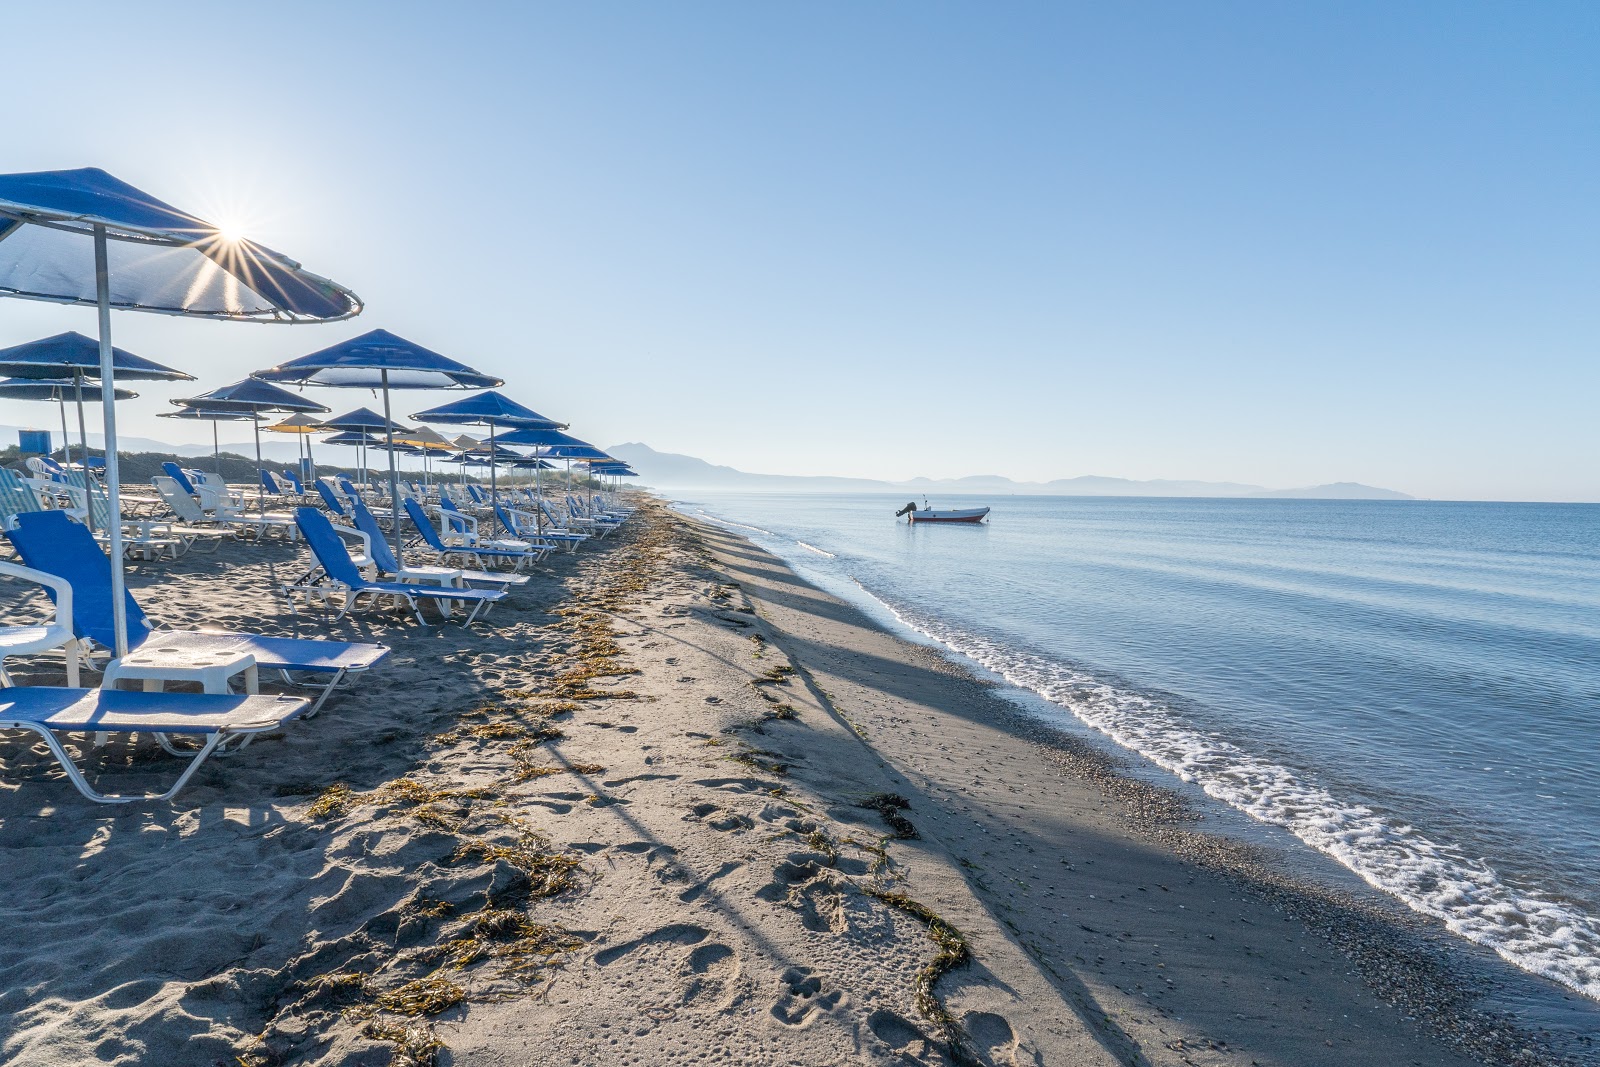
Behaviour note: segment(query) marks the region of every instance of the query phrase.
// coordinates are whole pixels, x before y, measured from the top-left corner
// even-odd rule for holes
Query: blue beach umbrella
[[[270,413],[291,414],[328,411],[328,407],[273,384],[251,378],[190,398],[172,401],[176,406],[202,409],[247,411],[260,416]],[[259,510],[265,511],[265,484],[259,476],[259,470],[263,465],[259,420],[253,420],[254,440],[258,471],[257,485]]]
[[[517,429],[500,436],[501,443],[535,446],[534,457],[563,458],[547,456],[548,450],[555,447],[592,448],[588,443],[563,432],[563,428],[527,428]],[[536,491],[542,498],[542,479],[540,475],[541,469],[553,469],[553,465],[535,469]],[[543,508],[536,509],[536,529],[542,533],[543,519]]]
[[[100,377],[114,386],[116,377],[109,317],[112,308],[232,320],[286,323],[328,322],[360,313],[363,304],[349,289],[303,270],[299,264],[266,247],[225,234],[215,225],[163,202],[95,168],[0,175],[0,295],[97,307]],[[114,651],[119,658],[127,653],[125,585],[114,394],[108,391],[102,396],[108,493]]]
[[[551,420],[495,391],[491,390],[412,415],[414,421],[454,425],[488,426],[490,433],[490,448],[494,448],[498,428],[502,426],[532,429],[559,429],[565,425]],[[491,497],[497,494],[496,469],[490,466]]]
[[[214,465],[220,478],[220,449],[218,425],[221,421],[250,421],[258,424],[261,416],[251,411],[240,409],[210,409],[198,407],[184,407],[175,411],[158,413],[158,417],[212,422],[214,439]]]
[[[23,378],[71,380],[77,407],[81,453],[87,457],[87,439],[83,406],[83,383],[85,379],[98,380],[100,376],[100,348],[98,342],[73,330],[0,350],[0,374]],[[114,376],[121,380],[146,380],[191,381],[193,376],[136,355],[123,349],[112,347]],[[63,410],[63,447],[67,450],[66,461],[70,461]]]
[[[323,429],[343,431],[367,435],[395,433],[406,434],[411,433],[409,429],[389,420],[368,408],[362,407],[320,423]],[[370,477],[364,450],[359,461],[363,472],[362,480],[370,490]],[[375,439],[372,444],[382,444]]]
[[[394,456],[390,391],[394,389],[478,389],[502,386],[503,380],[487,375],[380,328],[284,364],[255,373],[254,377],[277,383],[349,388],[379,388],[383,396],[383,418],[392,426],[384,431],[389,458],[389,488],[392,501],[399,501],[397,473]],[[397,516],[390,528],[397,557],[401,555],[401,525]]]
[[[61,424],[64,461],[70,465],[71,458],[66,416],[66,400],[75,397],[78,402],[80,418],[80,430],[82,435],[81,380],[30,378],[8,378],[0,381],[0,399],[57,402]],[[115,388],[115,400],[136,399],[139,394],[123,388]],[[85,439],[81,456],[86,464],[88,455]]]

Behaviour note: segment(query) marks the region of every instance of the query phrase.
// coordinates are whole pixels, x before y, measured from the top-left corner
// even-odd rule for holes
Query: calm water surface
[[[701,493],[680,495],[682,510],[730,522],[828,589],[876,602],[919,631],[980,663],[1255,818],[1286,828],[1375,884],[1519,966],[1600,998],[1600,506],[1408,502],[1238,501],[1028,497],[940,498],[942,506],[993,505],[991,523],[981,527],[911,527],[892,518],[903,496]]]

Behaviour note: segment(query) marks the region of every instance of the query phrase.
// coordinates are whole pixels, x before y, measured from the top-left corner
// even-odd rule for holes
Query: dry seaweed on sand
[[[960,931],[926,906],[900,891],[890,891],[879,888],[866,888],[868,895],[914,917],[926,925],[929,937],[938,948],[935,958],[918,971],[914,983],[914,999],[919,1011],[936,1026],[947,1043],[950,1057],[959,1064],[975,1064],[980,1062],[972,1053],[967,1035],[936,994],[935,986],[943,975],[970,962],[972,957],[969,945]]]
[[[885,793],[877,793],[864,798],[857,806],[878,812],[893,831],[896,838],[903,839],[916,839],[920,836],[915,826],[901,814],[902,810],[909,809],[911,803],[906,798],[897,794]]]
[[[367,1023],[362,1030],[363,1035],[374,1040],[390,1042],[394,1047],[394,1055],[390,1067],[436,1067],[438,1054],[445,1047],[428,1026],[406,1023],[396,1020],[374,1020]]]
[[[434,976],[409,981],[394,989],[380,993],[375,999],[375,1004],[380,1010],[403,1015],[435,1015],[455,1005],[465,998],[465,990],[446,979]]]

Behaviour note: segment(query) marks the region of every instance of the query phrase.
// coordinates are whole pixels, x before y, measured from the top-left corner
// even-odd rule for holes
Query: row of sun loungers
[[[128,658],[104,662],[102,689],[79,688],[81,671],[114,648],[110,565],[101,545],[110,510],[98,483],[75,472],[41,472],[38,480],[0,469],[0,516],[23,565],[0,562],[0,575],[39,584],[54,602],[55,616],[46,623],[0,627],[0,727],[37,734],[81,794],[102,804],[168,799],[181,789],[211,754],[245,746],[253,736],[317,714],[335,690],[380,664],[390,653],[383,644],[276,637],[244,633],[157,630],[129,594],[125,600]],[[303,541],[311,552],[311,569],[282,589],[293,611],[295,596],[338,608],[334,622],[362,604],[402,604],[425,626],[422,605],[433,605],[446,619],[462,608],[468,625],[530,580],[523,571],[548,553],[609,532],[626,516],[612,510],[581,514],[570,497],[562,523],[548,501],[508,494],[507,500],[484,500],[482,521],[503,526],[509,538],[480,535],[480,516],[466,513],[445,493],[437,504],[438,526],[417,499],[404,497],[399,521],[415,535],[406,547],[427,563],[397,557],[375,511],[347,480],[337,487],[319,480],[310,494],[286,476],[274,495],[298,501],[291,513],[250,512],[237,491],[171,463],[166,475],[154,479],[155,496],[139,503],[142,516],[124,519],[124,537],[150,560],[230,537]],[[61,734],[152,734],[164,749],[189,761],[170,787],[159,793],[127,795],[100,792],[91,784],[61,741]],[[115,684],[135,666],[153,658],[183,664],[248,663],[249,693],[230,692],[227,680],[203,694],[119,691]],[[58,649],[65,653],[67,687],[15,686],[4,668],[7,657],[36,655]],[[262,696],[253,691],[261,670],[310,695]],[[305,503],[321,497],[327,512]],[[170,514],[157,518],[153,498]]]

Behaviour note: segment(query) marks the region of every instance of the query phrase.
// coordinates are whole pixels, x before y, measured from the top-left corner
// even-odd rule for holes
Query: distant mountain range
[[[1090,475],[1039,482],[1019,482],[997,474],[948,479],[917,478],[900,482],[845,477],[772,475],[749,473],[689,456],[659,452],[642,443],[632,442],[609,447],[606,452],[631,464],[639,473],[641,483],[662,488],[766,491],[903,492],[918,496],[939,493],[1039,494],[1046,495],[1406,500],[1415,498],[1401,492],[1349,482],[1277,490],[1243,483],[1178,480],[1138,480]]]

